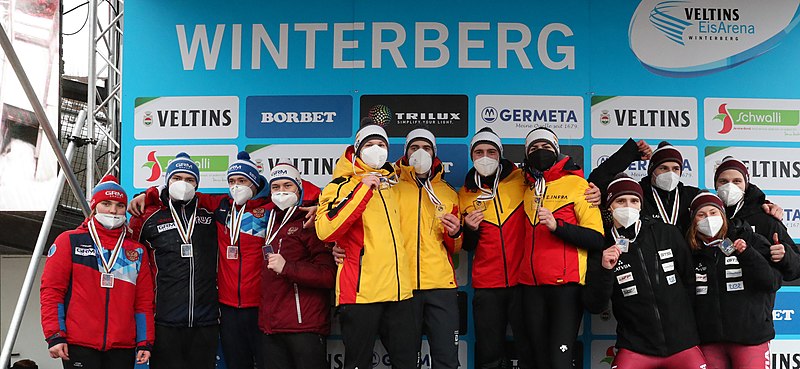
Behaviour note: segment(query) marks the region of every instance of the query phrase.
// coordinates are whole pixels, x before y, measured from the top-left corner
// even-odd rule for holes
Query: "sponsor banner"
[[[800,100],[739,99],[727,98],[705,98],[704,103],[704,130],[706,139],[713,140],[732,140],[797,142],[800,137]]]
[[[768,6],[748,0],[727,0],[723,2],[712,0],[667,1],[663,0],[644,0],[639,4],[632,17],[628,31],[631,50],[646,68],[655,73],[675,77],[693,77],[731,68],[765,53],[776,46],[796,25],[798,16],[798,1],[784,0],[771,1]]]
[[[327,347],[328,355],[328,360],[330,364],[330,369],[340,369],[344,368],[344,345],[341,340],[333,339],[329,339]],[[387,369],[391,368],[391,362],[388,354],[381,341],[376,339],[373,351],[371,369]],[[432,368],[430,348],[427,340],[423,340],[422,344],[419,368],[428,369]],[[468,357],[469,359],[467,344],[462,341],[458,341],[458,352],[459,368],[468,368]]]
[[[798,156],[799,148],[742,147],[722,147],[708,146],[705,150],[705,186],[710,189],[714,189],[713,178],[715,169],[726,156],[732,156],[741,161],[747,166],[751,181],[763,190],[795,190],[800,189],[800,160]]]
[[[372,122],[385,128],[389,137],[405,137],[409,131],[422,126],[426,127],[437,137],[467,137],[469,121],[468,99],[467,95],[363,95],[360,99],[360,109],[361,125]]]
[[[444,170],[444,178],[450,185],[456,189],[460,188],[463,184],[467,173],[471,167],[468,161],[469,153],[469,149],[467,145],[459,144],[437,144],[437,156],[442,162]],[[390,160],[397,160],[402,156],[405,144],[390,144],[389,150]]]
[[[616,356],[615,341],[611,340],[593,340],[591,343],[591,350],[590,363],[588,367],[590,369],[606,369],[611,368],[611,364]]]
[[[591,132],[593,138],[627,138],[631,137],[649,139],[669,140],[676,139],[693,140],[697,138],[698,125],[697,114],[697,100],[693,97],[661,97],[639,96],[591,96]]]
[[[680,152],[683,157],[681,180],[685,185],[699,186],[698,153],[696,146],[675,146]],[[622,145],[593,145],[591,155],[591,168],[593,170],[615,153]],[[647,175],[647,168],[649,164],[649,160],[638,160],[631,163],[624,172],[634,179],[639,180]],[[651,146],[654,150],[657,146],[656,144]]]
[[[525,156],[524,145],[504,144],[504,156],[521,167]],[[579,166],[583,167],[584,157],[584,150],[583,146],[573,145],[560,145],[560,151],[562,154],[570,156]],[[588,172],[584,174],[588,176]]]
[[[475,119],[477,131],[485,127],[489,127],[502,138],[524,138],[533,128],[545,127],[554,131],[560,139],[579,139],[584,137],[584,105],[582,96],[535,96],[513,95],[477,95],[476,100]]]
[[[800,340],[789,340],[775,339],[770,342],[771,366],[767,367],[774,369],[793,369],[800,368]]]
[[[135,99],[134,118],[134,138],[139,139],[217,139],[237,138],[239,131],[239,98],[235,96],[172,96],[170,97],[139,97]]]
[[[353,103],[352,96],[347,95],[333,96],[248,96],[246,100],[246,136],[252,138],[348,138],[352,135],[353,123]]]
[[[782,220],[790,236],[794,239],[800,239],[800,197],[796,196],[768,196],[768,199],[779,206],[784,209],[784,215]],[[759,188],[760,184],[758,184]]]
[[[800,291],[783,289],[776,294],[775,304],[772,313],[773,323],[777,335],[796,335],[800,334],[800,315],[795,314],[800,312]]]
[[[198,166],[200,171],[199,189],[216,188],[228,188],[227,179],[227,167],[236,160],[238,149],[236,145],[185,145],[183,146],[135,146],[132,169],[133,175],[133,186],[138,189],[142,189],[163,184],[165,183],[164,174],[169,163],[179,152],[187,152]]]

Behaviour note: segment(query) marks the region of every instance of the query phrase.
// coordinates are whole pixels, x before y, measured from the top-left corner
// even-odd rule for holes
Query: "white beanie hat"
[[[385,130],[380,126],[372,124],[373,125],[367,125],[361,128],[356,134],[354,148],[357,155],[360,150],[362,145],[370,139],[378,138],[381,139],[388,145],[388,136]]]
[[[551,145],[555,150],[556,154],[560,154],[560,150],[557,136],[553,131],[547,128],[543,127],[539,127],[530,131],[526,137],[525,144],[525,150],[527,155],[530,145],[538,141],[545,141]]]
[[[503,157],[503,146],[501,141],[498,135],[493,132],[490,128],[486,127],[476,133],[473,137],[471,141],[470,148],[470,152],[472,152],[477,144],[484,143],[492,144],[497,148],[500,153],[500,157]]]
[[[428,141],[432,146],[433,152],[433,156],[436,157],[436,143],[435,136],[428,130],[424,128],[418,128],[409,132],[406,138],[405,148],[404,152],[407,152],[409,145],[413,142],[422,139]]]

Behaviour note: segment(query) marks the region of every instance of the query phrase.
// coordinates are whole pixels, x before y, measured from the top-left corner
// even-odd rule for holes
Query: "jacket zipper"
[[[666,346],[666,339],[663,332],[663,326],[660,313],[658,306],[657,301],[655,301],[656,292],[653,287],[650,277],[641,248],[637,248],[637,251],[645,276],[644,280],[647,282],[648,286],[652,292],[654,301],[653,305],[654,313],[660,329],[658,329],[659,337],[662,343]],[[653,273],[658,273],[657,268]],[[658,279],[656,275],[656,282],[658,282]],[[658,260],[656,260],[656,265],[658,264]]]
[[[724,286],[725,282],[723,278],[717,278],[717,295],[714,300],[717,305],[717,311],[720,317],[722,316],[721,300],[722,294],[722,287]],[[714,256],[715,260],[714,265],[715,268],[714,273],[715,277],[719,275],[719,258],[721,251],[714,250]],[[725,337],[725,333],[724,324],[720,324],[721,337]],[[722,268],[724,274],[725,269],[724,262]],[[709,272],[708,275],[712,275]]]
[[[188,316],[189,320],[188,325],[190,328],[193,327],[194,317],[194,294],[195,290],[194,285],[194,249],[192,244],[192,256],[189,260],[190,273],[189,274],[189,297]],[[183,224],[188,224],[189,221],[186,217],[186,205],[182,205],[182,209],[181,216],[183,219]]]
[[[498,222],[498,227],[500,235],[501,247],[501,253],[503,257],[504,277],[505,283],[505,287],[509,287],[508,272],[506,256],[505,245],[503,233],[502,222],[500,215],[500,211],[498,209],[498,202],[499,194],[500,193],[496,192],[496,196],[493,200]]]
[[[421,234],[421,206],[422,201],[421,192],[421,188],[418,188],[418,212],[417,221],[418,219],[417,226],[417,248],[416,263],[417,285],[417,290],[421,289],[421,285],[420,278],[421,275],[420,270],[420,266],[421,240],[420,242]]]
[[[358,272],[357,281],[356,292],[360,292],[360,288],[362,272],[363,259],[365,251],[365,248],[362,244],[362,249],[360,250],[359,261],[359,268]]]
[[[395,270],[397,285],[397,301],[400,301],[400,293],[401,289],[399,275],[399,264],[397,246],[395,236],[389,215],[389,212],[384,198],[380,190],[378,190],[379,195],[381,198],[382,202],[387,218],[387,222],[389,226],[391,236],[394,249],[395,261],[395,265],[396,269]]]
[[[295,296],[295,300],[297,316],[298,324],[302,324],[303,322],[301,313],[300,300],[299,292],[298,288],[297,283],[293,283],[294,292]]]
[[[531,243],[531,256],[529,261],[530,265],[531,275],[534,281],[534,285],[538,285],[538,283],[534,271],[534,265],[533,261],[534,257],[535,235],[534,236],[535,230],[535,225],[534,223],[532,232]],[[537,213],[539,207],[544,200],[544,196],[546,195],[547,189],[545,186],[545,190],[539,203],[536,208]],[[534,214],[534,220],[538,215],[539,214]],[[524,202],[523,205],[524,207]]]
[[[105,318],[103,336],[103,343],[101,351],[106,351],[107,340],[108,332],[109,317],[108,315],[109,313],[110,289],[106,289],[105,313]],[[102,252],[102,250],[99,251]]]

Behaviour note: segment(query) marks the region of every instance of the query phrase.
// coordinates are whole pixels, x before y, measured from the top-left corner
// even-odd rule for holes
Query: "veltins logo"
[[[644,0],[638,6],[632,17],[629,29],[629,40],[631,49],[644,66],[653,73],[675,77],[692,77],[731,68],[754,58],[774,48],[796,24],[798,16],[798,2],[789,0],[770,1],[768,7],[761,2],[745,0],[728,0],[723,2],[711,0]]]
[[[502,138],[516,138],[525,137],[530,130],[541,127],[545,127],[556,132],[561,139],[578,139],[583,137],[584,111],[583,98],[579,96],[550,96],[528,95],[477,95],[476,100],[476,113],[482,119],[476,119],[476,130],[486,127],[490,127]]]
[[[800,134],[800,100],[737,99],[707,98],[704,102],[706,112],[705,119],[706,124],[705,133],[707,139],[739,139],[751,141],[786,141],[795,142]]]
[[[314,138],[318,137],[333,138],[343,138],[350,137],[352,133],[352,97],[348,95],[335,95],[325,96],[249,96],[246,100],[246,136],[253,138]]]
[[[135,99],[134,119],[137,124],[134,125],[134,138],[139,139],[215,139],[234,138],[238,137],[239,108],[238,97],[234,96],[179,96],[175,97],[139,97]]]
[[[468,110],[468,99],[466,95],[362,95],[360,99],[360,114],[362,125],[371,120],[374,123],[382,126],[390,137],[404,137],[409,131],[420,126],[426,126],[436,137],[466,137],[468,132],[469,115]]]
[[[687,139],[691,140],[697,138],[697,103],[695,98],[689,97],[616,96],[591,96],[591,125],[593,138],[627,138],[631,136],[631,129],[636,129],[636,136],[645,139]]]
[[[797,148],[755,147],[724,147],[706,146],[705,151],[705,184],[707,188],[714,188],[713,177],[714,171],[726,156],[734,156],[747,167],[751,180],[763,190],[795,190],[800,187],[800,161],[797,157]]]
[[[179,152],[184,151],[190,155],[200,171],[200,185],[204,188],[227,188],[227,180],[226,175],[229,164],[234,161],[238,150],[235,145],[220,145],[196,146],[191,145],[187,146],[135,146],[134,151],[134,167],[133,176],[134,188],[145,188],[163,183],[164,170]]]

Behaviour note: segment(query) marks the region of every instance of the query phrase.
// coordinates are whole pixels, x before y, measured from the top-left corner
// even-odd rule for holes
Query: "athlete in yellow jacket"
[[[374,337],[380,332],[394,368],[411,369],[416,367],[417,350],[414,346],[413,315],[410,271],[400,228],[399,207],[397,201],[397,177],[392,164],[386,162],[388,151],[388,138],[384,129],[376,125],[367,125],[356,134],[355,145],[348,147],[337,163],[333,181],[323,188],[315,222],[318,237],[327,242],[336,242],[348,256],[338,268],[335,293],[345,350],[345,369],[371,368]],[[384,337],[384,333],[391,333],[391,337]]]
[[[443,178],[443,166],[436,154],[436,140],[431,132],[423,128],[411,130],[406,138],[405,155],[394,165],[401,176],[396,188],[399,196],[400,222],[413,283],[413,297],[416,347],[420,348],[424,325],[426,329],[431,357],[431,365],[436,368],[447,369],[458,369],[458,338],[459,314],[452,254],[461,249],[461,231],[457,193]]]

